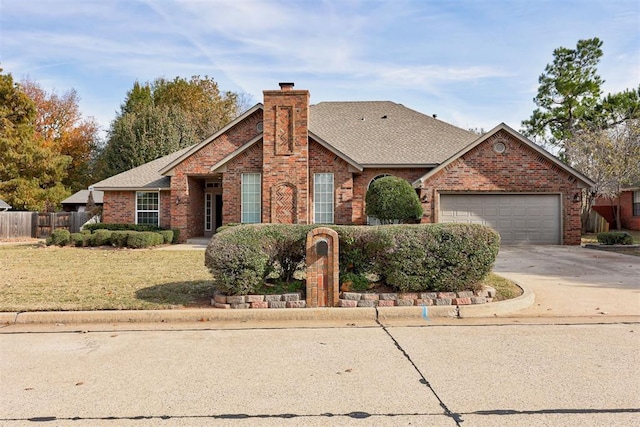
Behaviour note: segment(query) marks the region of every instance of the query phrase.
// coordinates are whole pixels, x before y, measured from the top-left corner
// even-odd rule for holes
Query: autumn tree
[[[71,160],[67,167],[67,175],[61,183],[73,192],[86,188],[93,181],[91,167],[92,159],[98,146],[99,136],[99,126],[93,118],[83,118],[79,108],[79,98],[75,89],[70,89],[59,96],[55,91],[49,92],[42,89],[39,84],[30,80],[23,80],[20,87],[35,104],[36,110],[36,115],[34,123],[36,136],[42,140],[46,147],[61,155],[68,156]]]
[[[247,107],[245,96],[231,92],[221,92],[216,82],[208,77],[195,76],[188,80],[178,77],[173,80],[158,78],[152,83],[141,84],[136,81],[128,93],[117,116],[110,126],[108,140],[98,159],[99,177],[104,178],[122,172],[203,140],[235,118]]]
[[[35,104],[18,84],[14,83],[12,74],[3,74],[0,68],[0,198],[4,200],[18,210],[49,210],[70,194],[61,182],[66,176],[66,169],[71,160],[68,156],[61,154],[47,145],[43,139],[36,131],[37,109]]]

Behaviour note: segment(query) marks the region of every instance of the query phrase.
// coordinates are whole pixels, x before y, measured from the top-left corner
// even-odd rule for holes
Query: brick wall
[[[175,167],[171,179],[171,227],[180,229],[182,242],[190,237],[202,235],[204,230],[203,225],[203,216],[204,208],[203,201],[204,195],[203,190],[206,177],[212,176],[211,167],[219,162],[228,155],[259,134],[258,123],[262,122],[262,111],[258,110],[216,139],[208,144]],[[240,221],[227,218],[226,212],[222,219],[224,223]],[[237,189],[231,188],[230,193],[241,191]],[[226,197],[227,190],[223,179],[223,186]],[[224,200],[224,210],[228,207]]]
[[[633,216],[633,191],[623,191],[620,196],[620,221],[623,229],[634,230],[640,230],[640,216]],[[599,198],[595,200],[594,205],[612,206],[617,207],[618,205],[618,198],[613,199]]]
[[[227,169],[223,174],[223,224],[234,223],[241,223],[241,175],[244,173],[262,173],[262,159],[263,149],[261,141],[257,143],[235,158],[228,163]]]
[[[102,221],[105,223],[135,223],[135,191],[105,191],[103,199],[103,214]]]
[[[310,222],[314,221],[314,174],[319,173],[334,173],[334,222],[337,224],[352,224],[352,207],[354,182],[353,175],[349,170],[349,165],[343,160],[319,144],[314,141],[310,141],[309,146],[309,156],[310,182],[309,186],[310,214]]]
[[[576,179],[539,154],[504,131],[500,131],[443,169],[423,183],[422,194],[428,196],[428,201],[423,203],[425,214],[422,222],[438,222],[437,194],[444,191],[505,192],[562,193],[563,243],[570,245],[580,244],[581,231],[580,216],[580,202],[574,202],[574,195],[580,191]],[[506,151],[502,154],[498,154],[493,151],[493,145],[498,140],[505,143]]]
[[[262,223],[274,222],[271,217],[271,196],[272,188],[282,184],[287,184],[296,189],[296,217],[298,223],[305,224],[310,222],[309,211],[309,153],[308,138],[309,94],[308,90],[293,90],[291,86],[281,86],[282,90],[269,90],[264,92],[263,174],[262,179]]]

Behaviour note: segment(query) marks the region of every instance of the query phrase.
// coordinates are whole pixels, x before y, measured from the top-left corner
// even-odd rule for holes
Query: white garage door
[[[500,233],[502,244],[560,244],[561,240],[560,223],[560,195],[500,194],[483,195],[477,194],[442,194],[440,198],[440,222],[471,223],[487,225],[492,227]]]

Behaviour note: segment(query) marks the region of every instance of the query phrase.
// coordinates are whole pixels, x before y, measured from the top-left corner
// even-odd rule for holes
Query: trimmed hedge
[[[127,237],[126,246],[132,248],[144,248],[159,245],[163,243],[163,236],[156,232],[146,231],[140,232],[129,232]]]
[[[150,225],[142,224],[115,223],[114,223],[95,223],[91,224],[87,224],[82,228],[85,230],[89,230],[93,232],[100,229],[115,231],[120,231],[124,230],[131,231],[137,231],[141,232],[146,231],[156,231],[163,230],[159,227]]]
[[[100,246],[111,245],[111,236],[113,232],[111,230],[103,229],[98,229],[93,233],[93,237],[91,243],[92,246]]]
[[[163,242],[164,244],[171,243],[173,242],[174,236],[174,231],[172,230],[161,230],[156,233],[160,234],[163,238]]]
[[[627,232],[623,232],[615,231],[613,232],[603,232],[597,234],[597,239],[599,243],[606,245],[629,245],[633,244],[633,237]]]
[[[498,233],[488,227],[472,224],[435,224],[429,225],[375,226],[329,226],[338,233],[340,240],[339,262],[341,276],[352,275],[376,274],[389,285],[401,291],[455,291],[475,289],[484,276],[490,271],[498,252],[500,240]],[[218,288],[228,294],[249,294],[255,292],[268,277],[278,276],[282,280],[290,280],[295,270],[304,265],[306,254],[306,234],[318,225],[259,224],[223,228],[210,240],[205,256],[205,264],[209,269]]]
[[[46,241],[46,245],[52,245],[65,246],[71,243],[71,234],[68,230],[64,229],[59,229],[53,231],[51,235]]]

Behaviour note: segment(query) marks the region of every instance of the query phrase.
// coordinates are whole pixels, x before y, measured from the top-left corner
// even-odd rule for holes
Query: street
[[[569,426],[640,425],[640,328],[637,320],[632,322],[556,324],[523,319],[477,324],[459,319],[439,320],[422,319],[409,326],[383,325],[376,322],[297,325],[187,323],[132,325],[10,325],[0,329],[0,426],[21,426],[38,422],[45,425],[178,425],[182,426],[213,425],[286,425]]]

